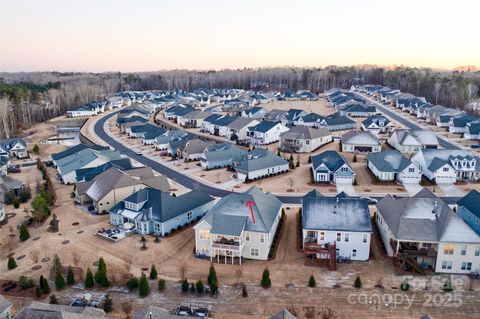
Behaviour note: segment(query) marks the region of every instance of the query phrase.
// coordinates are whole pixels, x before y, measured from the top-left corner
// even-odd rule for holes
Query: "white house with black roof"
[[[257,148],[241,156],[240,160],[232,160],[232,165],[238,179],[242,181],[254,180],[276,175],[288,172],[289,168],[289,162],[279,156],[275,155],[267,149]]]
[[[457,203],[457,207],[456,211],[459,216],[480,236],[480,193],[476,190],[471,190],[468,194],[461,198]]]
[[[321,126],[321,122],[324,118],[324,117],[314,112],[301,116],[296,119],[295,119],[293,124],[296,126],[300,126],[317,127]]]
[[[412,183],[418,184],[421,181],[422,173],[420,169],[397,150],[390,150],[372,154],[367,157],[367,166],[374,176],[380,181],[397,181],[403,184]]]
[[[197,256],[208,256],[210,260],[219,262],[220,258],[226,263],[233,263],[236,257],[241,265],[242,258],[261,260],[267,260],[281,216],[282,202],[271,193],[264,193],[258,187],[254,186],[244,193],[233,193],[222,198],[216,203],[194,227],[195,231],[195,251]]]
[[[258,124],[247,128],[246,139],[247,143],[254,145],[267,145],[279,141],[281,134],[289,130],[289,128],[282,124],[278,122],[266,121],[264,120]]]
[[[313,178],[314,182],[327,183],[349,184],[353,184],[355,180],[355,173],[351,166],[345,158],[337,152],[332,150],[329,150],[312,157],[312,170]]]
[[[28,156],[27,144],[23,138],[19,137],[14,138],[0,139],[0,156],[6,156],[10,158],[16,157],[17,158],[27,158]]]
[[[155,234],[164,236],[182,227],[199,220],[213,205],[214,199],[205,193],[201,191],[194,190],[178,196],[173,196],[166,192],[151,188],[144,188],[134,193],[110,209],[110,223],[117,226],[127,229],[132,229],[141,234]]]
[[[365,261],[369,259],[372,228],[369,209],[367,200],[358,198],[344,197],[325,197],[315,190],[306,194],[302,199],[302,239],[304,244],[317,244],[321,246],[332,245],[336,246],[336,258],[343,258],[352,260]]]
[[[245,117],[241,117],[239,118],[238,118],[226,125],[227,129],[226,133],[226,137],[231,140],[245,141],[247,137],[247,131],[248,127],[254,126],[259,124],[260,123],[257,119],[253,118]]]
[[[368,131],[369,131],[375,134],[384,133],[390,132],[394,127],[393,123],[387,118],[385,116],[381,115],[374,115],[369,117],[363,121],[361,126],[363,130]]]
[[[341,140],[342,152],[357,153],[377,153],[381,151],[381,145],[379,140],[374,134],[369,131],[362,131],[352,130],[342,135]]]

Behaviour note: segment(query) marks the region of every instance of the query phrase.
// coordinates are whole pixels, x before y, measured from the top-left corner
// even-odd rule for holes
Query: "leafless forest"
[[[384,85],[427,98],[432,103],[468,110],[472,103],[479,99],[480,71],[434,71],[430,69],[409,68],[405,67],[386,68],[373,66],[351,67],[301,68],[288,67],[211,71],[196,71],[180,70],[139,73],[72,73],[50,72],[15,73],[0,73],[0,137],[11,136],[20,133],[22,129],[59,115],[82,104],[122,90],[192,90],[200,88],[239,88],[256,90],[293,91],[300,89],[308,89],[314,92],[322,92],[333,87],[347,88],[356,83],[368,83]]]

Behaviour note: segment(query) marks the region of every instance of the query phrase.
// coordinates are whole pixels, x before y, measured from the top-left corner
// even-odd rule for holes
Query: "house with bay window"
[[[132,229],[138,233],[143,235],[150,234],[165,236],[179,228],[199,220],[213,205],[214,199],[202,191],[195,190],[175,197],[166,192],[151,188],[145,188],[132,194],[116,205],[109,210],[110,216],[110,223],[121,228]]]
[[[216,203],[194,227],[195,231],[195,251],[197,256],[207,256],[212,261],[235,264],[236,260],[241,264],[243,258],[261,260],[267,260],[281,216],[282,202],[271,193],[263,193],[258,187],[254,186],[243,193],[233,193],[222,198]]]

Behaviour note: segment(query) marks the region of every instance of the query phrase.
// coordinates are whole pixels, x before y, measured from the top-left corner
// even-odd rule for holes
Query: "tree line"
[[[431,103],[468,110],[471,102],[479,99],[480,71],[437,71],[427,68],[356,66],[344,67],[330,66],[323,68],[303,68],[291,67],[230,69],[215,71],[178,70],[134,73],[82,73],[66,72],[0,73],[0,137],[12,136],[35,124],[60,115],[83,104],[119,91],[130,90],[140,91],[147,90],[173,90],[177,89],[189,91],[201,88],[237,88],[264,91],[293,91],[304,89],[319,93],[334,87],[347,88],[355,84],[377,84],[399,89],[425,98]]]

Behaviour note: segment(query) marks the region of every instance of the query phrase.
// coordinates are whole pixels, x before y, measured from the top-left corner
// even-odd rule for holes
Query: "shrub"
[[[354,287],[357,288],[361,288],[362,286],[362,285],[361,281],[360,276],[357,275],[357,276],[354,282]]]
[[[110,286],[110,284],[107,275],[107,267],[105,262],[103,258],[101,257],[100,256],[98,263],[98,269],[94,276],[95,282],[100,285],[100,286],[105,288]]]
[[[242,288],[242,297],[246,298],[247,296],[248,298],[248,294],[246,285],[243,285]]]
[[[72,267],[69,266],[68,268],[67,275],[67,283],[68,285],[72,285],[75,284],[75,280],[73,271]]]
[[[25,276],[21,276],[19,277],[19,281],[18,283],[21,290],[25,290],[30,288],[33,287],[34,284],[33,279],[30,279]]]
[[[20,227],[19,233],[19,237],[21,241],[25,241],[29,239],[30,237],[30,236],[29,232],[27,228],[23,223]]]
[[[50,290],[48,282],[46,278],[41,275],[39,279],[39,286],[43,293],[48,294],[50,293]]]
[[[408,291],[410,286],[407,280],[405,279],[400,286],[400,289],[403,291]]]
[[[357,156],[355,153],[352,160],[353,162],[357,162]]]
[[[64,288],[65,284],[65,282],[64,278],[59,270],[57,270],[55,274],[55,285],[57,289],[61,289]]]
[[[218,284],[216,278],[210,285],[210,291],[212,296],[217,295],[218,293]]]
[[[7,266],[9,270],[11,270],[17,267],[17,265],[15,260],[11,255],[8,259]]]
[[[29,186],[25,186],[21,188],[19,196],[19,202],[22,203],[26,203],[31,197],[31,189]]]
[[[126,286],[130,289],[132,290],[138,288],[139,284],[139,279],[136,277],[132,277],[126,282]]]
[[[209,269],[209,274],[207,280],[208,284],[211,285],[213,281],[217,281],[216,271],[213,264],[212,263]]]
[[[189,286],[188,282],[186,278],[184,278],[181,285],[182,292],[186,293],[188,290]]]
[[[87,270],[85,280],[85,288],[93,288],[94,286],[94,280],[92,272],[90,268],[87,268]]]
[[[166,283],[164,279],[159,279],[158,282],[158,289],[160,292],[164,291],[166,287]]]
[[[139,295],[140,297],[144,297],[148,295],[150,291],[150,289],[148,281],[145,274],[142,272],[139,283]]]
[[[158,275],[158,273],[157,273],[155,265],[152,264],[150,271],[149,277],[151,278],[149,279],[156,279]]]
[[[202,281],[200,279],[198,282],[197,280],[196,286],[196,290],[198,294],[203,294],[204,290],[204,286]]]
[[[36,298],[40,298],[42,294],[42,292],[41,288],[37,286],[35,292],[35,294]]]
[[[296,167],[299,167],[300,165],[300,163],[298,159],[296,162]]]
[[[38,145],[36,144],[35,144],[32,150],[34,154],[38,155],[40,150]]]
[[[16,210],[17,209],[20,207],[20,203],[19,198],[15,196],[14,198],[13,196],[13,202],[12,200],[13,206]]]
[[[195,286],[193,282],[191,283],[190,284],[190,292],[193,292],[191,293],[195,292]]]
[[[50,300],[49,303],[52,304],[59,304],[59,301],[55,294],[54,294],[50,296]]]
[[[312,288],[315,287],[316,287],[316,281],[313,275],[311,275],[309,279],[308,286]]]
[[[312,156],[310,155],[309,154],[308,161],[309,164],[312,163]]]
[[[261,282],[261,286],[264,288],[270,288],[271,286],[270,274],[268,268],[269,267],[266,267],[263,272]]]
[[[107,313],[112,311],[113,309],[113,301],[109,294],[106,294],[104,299],[103,302],[102,309]]]
[[[46,194],[44,190],[41,193],[34,198],[31,204],[33,209],[38,212],[42,213],[45,217],[49,216],[50,212],[50,206],[48,194]],[[42,195],[42,193],[44,193],[47,195]]]

